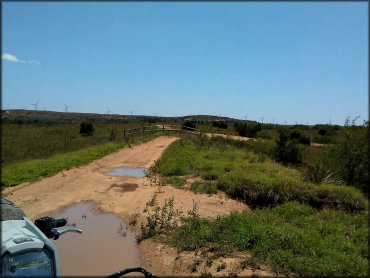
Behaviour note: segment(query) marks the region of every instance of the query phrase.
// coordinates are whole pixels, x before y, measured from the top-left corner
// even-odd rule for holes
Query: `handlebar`
[[[67,222],[66,219],[62,218],[60,219],[56,219],[56,227],[61,227],[65,226]]]
[[[59,219],[55,219],[51,217],[41,217],[35,221],[35,225],[49,238],[54,238],[52,239],[57,240],[61,234],[62,234],[69,231],[74,231],[82,234],[82,230],[71,228],[60,230],[58,230],[55,228],[65,226],[67,222],[64,218]]]
[[[141,267],[130,267],[132,268],[127,268],[120,271],[112,274],[108,276],[104,277],[107,278],[116,278],[129,273],[134,272],[139,272],[145,275],[145,278],[157,278],[157,277],[148,271]]]

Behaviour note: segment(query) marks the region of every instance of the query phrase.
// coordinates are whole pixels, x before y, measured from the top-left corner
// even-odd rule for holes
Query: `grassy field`
[[[164,183],[173,183],[180,188],[184,181],[184,176],[200,177],[201,181],[193,183],[190,188],[198,192],[212,193],[219,189],[227,193],[230,197],[242,200],[252,207],[271,207],[291,201],[296,201],[317,208],[322,208],[326,207],[342,209],[350,212],[366,210],[368,203],[363,194],[355,188],[342,185],[324,184],[319,185],[303,181],[301,172],[295,168],[283,166],[274,162],[267,156],[262,153],[255,153],[248,149],[253,147],[252,143],[216,138],[209,139],[203,138],[192,139],[186,138],[175,142],[166,150],[160,160],[158,160],[155,166],[157,172],[164,176]]]
[[[143,123],[92,123],[95,130],[92,136],[83,136],[79,133],[80,127],[80,123],[70,123],[68,124],[31,124],[27,125],[11,124],[2,124],[2,138],[1,147],[2,151],[1,155],[2,165],[7,165],[16,162],[49,157],[56,154],[60,154],[83,149],[91,146],[98,145],[110,142],[118,144],[124,142],[123,133],[124,129],[139,127],[147,124]]]
[[[203,136],[181,135],[182,139],[174,142],[152,168],[157,173],[161,174],[163,185],[170,184],[176,187],[199,193],[214,194],[221,190],[233,198],[243,201],[253,208],[252,212],[235,213],[214,220],[202,219],[195,213],[190,217],[181,218],[182,224],[179,228],[174,220],[175,212],[167,206],[173,206],[173,199],[160,208],[154,208],[154,214],[149,216],[147,226],[142,227],[142,239],[155,236],[176,247],[180,250],[195,250],[206,253],[211,252],[216,256],[228,256],[237,251],[251,253],[251,257],[242,262],[243,267],[254,267],[259,264],[267,264],[277,273],[289,274],[293,273],[303,276],[368,276],[368,234],[368,202],[363,193],[353,187],[333,184],[315,184],[304,181],[302,171],[296,167],[286,167],[271,160],[271,151],[278,136],[277,130],[267,128],[257,141],[239,141],[217,137],[208,139]],[[79,133],[79,123],[59,124],[39,124],[30,125],[2,124],[2,173],[1,182],[2,188],[15,185],[26,181],[31,182],[54,174],[61,170],[88,163],[128,145],[146,141],[161,135],[163,133],[139,135],[128,139],[123,138],[122,130],[148,124],[144,123],[94,123],[95,135],[83,137]],[[324,155],[330,152],[331,147],[315,148],[308,145],[301,145],[304,163],[312,165],[321,161]],[[211,132],[238,135],[232,126],[225,129],[215,127],[210,124],[199,124],[198,127],[204,132]],[[310,137],[317,136],[318,131],[313,129],[305,131]],[[339,136],[332,131],[331,136]],[[194,180],[188,183],[190,176]],[[166,221],[158,222],[158,218]]]
[[[300,276],[346,276],[367,277],[369,273],[368,224],[368,214],[360,215],[351,215],[340,211],[324,210],[318,211],[310,207],[290,202],[272,209],[261,209],[253,212],[235,213],[228,216],[221,217],[214,221],[195,216],[184,218],[183,223],[179,228],[167,230],[166,241],[181,250],[199,250],[204,253],[215,252],[215,257],[226,256],[237,251],[246,251],[251,252],[251,257],[243,262],[244,266],[252,267],[262,263],[270,266],[274,272],[286,274],[294,273]]]
[[[161,174],[163,183],[199,193],[213,194],[219,190],[226,192],[230,197],[241,200],[255,208],[252,212],[234,213],[228,216],[220,217],[215,220],[203,219],[196,215],[182,218],[182,226],[168,225],[163,229],[156,229],[152,222],[151,234],[146,228],[142,229],[147,237],[154,236],[182,250],[197,250],[206,254],[212,252],[214,257],[231,255],[235,252],[249,252],[252,256],[241,263],[245,266],[254,267],[260,264],[268,264],[275,273],[289,274],[293,273],[300,276],[355,276],[360,277],[369,275],[368,252],[368,202],[364,194],[355,188],[343,185],[325,184],[314,184],[303,181],[301,171],[296,168],[283,166],[272,161],[266,153],[270,140],[263,142],[241,142],[220,138],[207,139],[199,137],[184,138],[173,143],[156,163],[154,170]],[[321,154],[312,147],[307,146],[307,152],[313,151],[317,160]],[[198,180],[188,185],[186,180],[191,177]],[[163,211],[172,211],[166,207]],[[161,207],[156,213],[161,214]]]
[[[96,129],[94,136],[84,137],[78,134],[78,130],[79,125],[69,124],[62,125],[51,125],[31,126],[7,125],[3,126],[2,168],[1,181],[2,188],[9,186],[13,186],[23,182],[32,182],[45,177],[51,176],[64,169],[68,169],[74,166],[82,165],[105,156],[110,153],[114,152],[128,145],[150,140],[163,134],[160,133],[148,133],[140,135],[127,139],[123,138],[121,130],[123,124],[93,124]],[[68,138],[69,134],[74,134],[75,137],[72,142],[65,145],[54,142],[62,142],[63,138]],[[123,127],[128,128],[132,127],[132,123]],[[112,135],[112,130],[116,130]],[[28,141],[23,139],[28,137]]]

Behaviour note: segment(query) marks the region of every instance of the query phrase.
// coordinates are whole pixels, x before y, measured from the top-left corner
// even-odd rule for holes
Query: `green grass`
[[[195,138],[184,138],[175,142],[168,147],[156,164],[156,171],[166,177],[172,177],[189,175],[201,177],[204,181],[214,181],[218,188],[227,193],[230,197],[242,200],[252,206],[274,206],[291,201],[297,201],[318,208],[328,207],[352,211],[361,211],[367,209],[368,203],[364,195],[353,187],[325,184],[319,185],[303,181],[299,170],[275,163],[260,151],[252,151],[255,146],[260,150],[265,143],[252,142],[252,143],[220,138],[205,139],[207,138],[193,137]],[[193,186],[194,191],[198,190],[199,186]]]
[[[163,185],[171,184],[172,185],[178,188],[180,188],[186,183],[186,179],[184,178],[179,177],[175,176],[176,177],[168,177],[163,180]]]
[[[144,142],[159,136],[161,134],[157,133],[158,134],[145,134],[131,139],[126,143],[119,144],[110,142],[67,153],[53,155],[47,158],[29,160],[21,162],[17,162],[3,166],[2,169],[1,182],[2,188],[19,184],[23,182],[32,182],[42,178],[51,176],[64,169],[68,169],[75,166],[86,164],[94,160],[98,159],[118,150],[130,144]]]
[[[213,194],[217,193],[217,186],[214,182],[210,181],[194,181],[196,182],[192,182],[190,186],[190,190],[196,193]]]
[[[270,265],[275,273],[288,274],[292,272],[302,276],[368,276],[369,272],[368,226],[368,214],[362,215],[351,215],[340,211],[324,210],[318,211],[310,207],[294,203],[287,203],[272,209],[255,210],[254,212],[234,213],[228,216],[221,217],[214,221],[193,216],[183,219],[183,224],[178,228],[173,230],[166,241],[175,246],[180,250],[194,250],[205,248],[205,253],[212,250],[221,257],[236,251],[250,251],[257,262]]]
[[[46,158],[53,156],[51,155],[66,153],[73,151],[77,151],[92,146],[99,145],[110,142],[118,144],[124,142],[123,134],[123,130],[126,129],[148,125],[147,123],[92,123],[95,130],[92,136],[81,136],[79,133],[80,127],[80,123],[70,123],[66,124],[29,124],[25,125],[13,124],[2,124],[1,157],[2,165],[6,165],[27,160]]]

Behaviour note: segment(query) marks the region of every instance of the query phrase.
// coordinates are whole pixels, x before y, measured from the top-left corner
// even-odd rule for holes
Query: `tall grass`
[[[32,182],[42,178],[51,176],[64,169],[68,169],[75,166],[86,164],[94,160],[98,159],[118,150],[128,145],[148,141],[160,135],[158,134],[144,134],[137,137],[129,139],[129,142],[123,142],[119,144],[111,142],[89,147],[81,150],[69,152],[61,154],[56,154],[46,158],[29,160],[6,165],[2,167],[1,182],[2,188],[9,186],[13,186],[23,182]]]
[[[156,164],[156,171],[164,176],[170,177],[183,176],[197,176],[205,180],[214,180],[218,188],[233,198],[242,200],[252,206],[273,206],[294,200],[319,208],[328,207],[347,210],[353,212],[367,209],[368,203],[364,195],[355,188],[330,184],[317,185],[313,183],[302,181],[302,175],[297,169],[286,167],[273,162],[261,152],[254,153],[251,149],[253,145],[247,142],[217,138],[208,139],[204,138],[184,138],[170,145]]]
[[[9,124],[2,124],[1,157],[2,165],[12,164],[11,163],[34,159],[47,158],[53,155],[65,153],[80,150],[85,148],[110,142],[118,144],[124,142],[123,133],[123,129],[126,129],[146,125],[145,123],[92,123],[95,130],[93,136],[84,136],[80,135],[80,123],[70,123],[68,124],[31,124],[27,125]]]

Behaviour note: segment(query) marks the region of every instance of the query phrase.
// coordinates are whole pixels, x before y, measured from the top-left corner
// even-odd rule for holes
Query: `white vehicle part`
[[[59,276],[60,272],[58,256],[56,248],[54,244],[26,217],[23,217],[23,220],[11,220],[1,221],[1,236],[2,240],[1,245],[1,257],[8,253],[10,256],[33,251],[38,250],[46,249],[51,252],[56,276]]]

